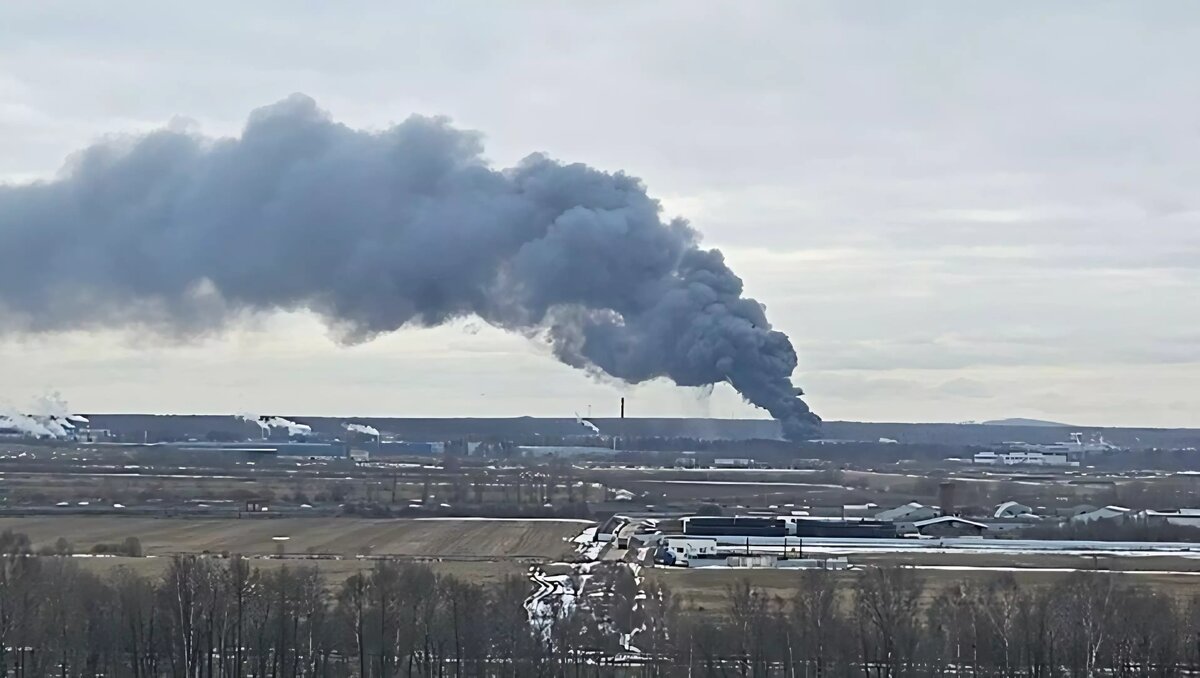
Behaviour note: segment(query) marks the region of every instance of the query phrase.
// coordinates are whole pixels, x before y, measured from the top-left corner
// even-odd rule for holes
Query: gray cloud
[[[684,387],[726,382],[781,421],[787,435],[806,435],[819,423],[789,381],[798,359],[787,336],[772,329],[759,302],[743,296],[743,286],[717,249],[700,249],[698,235],[683,220],[661,221],[658,206],[637,179],[534,155],[501,172],[484,163],[479,135],[455,129],[442,119],[416,117],[378,132],[363,132],[332,122],[306,95],[297,95],[253,112],[240,138],[213,140],[170,129],[103,142],[76,153],[61,179],[0,189],[0,330],[32,332],[142,324],[187,338],[247,312],[305,309],[317,311],[346,342],[357,342],[410,325],[435,326],[467,315],[547,341],[562,362],[635,384],[663,376]]]
[[[488,154],[496,166],[515,166],[530,148],[643,177],[670,217],[681,213],[721,249],[751,295],[769,302],[772,325],[796,340],[812,402],[831,417],[986,418],[1025,414],[1053,419],[1196,424],[1200,363],[1188,341],[1200,327],[1200,208],[1193,188],[1200,182],[1200,81],[1191,74],[1200,52],[1200,6],[1192,2],[939,4],[922,12],[890,2],[713,4],[700,11],[684,0],[604,5],[481,3],[471,9],[364,0],[351,13],[338,6],[270,0],[252,3],[217,0],[191,6],[116,0],[102,4],[6,3],[0,6],[0,178],[51,176],[66,154],[113,130],[149,131],[180,113],[194,116],[210,135],[236,135],[249,108],[298,90],[310,93],[355,128],[382,130],[411,111],[448,114],[468,127],[489,130]],[[869,377],[919,369],[927,386],[962,376],[987,382],[997,394],[974,410],[951,415],[935,388],[866,393],[817,379],[816,371],[844,369]],[[503,381],[524,384],[530,370],[565,392],[598,388],[548,360],[510,368]],[[526,392],[512,393],[510,413],[562,413]],[[339,407],[346,395],[312,388],[300,403],[312,411]],[[29,382],[72,391],[78,370],[51,370]],[[193,307],[225,314],[221,300],[199,286],[190,293]],[[1063,387],[1057,365],[1089,372],[1095,379]],[[250,392],[210,388],[207,408]],[[646,386],[664,412],[671,413],[670,389]],[[321,364],[331,385],[344,377],[331,354]],[[497,405],[470,400],[445,406],[443,414]],[[156,351],[164,377],[184,368]],[[85,354],[101,371],[112,353],[96,350]],[[29,347],[8,361],[27,363],[39,350]],[[129,401],[122,395],[94,402],[102,408]],[[383,389],[376,400],[411,407]],[[1192,414],[1178,415],[1168,404],[1190,402]],[[143,383],[173,405],[161,383]],[[466,337],[459,344],[487,347],[487,339]],[[1026,330],[1045,337],[1035,344],[1021,338]],[[1037,402],[1044,412],[1021,411],[1024,402]]]

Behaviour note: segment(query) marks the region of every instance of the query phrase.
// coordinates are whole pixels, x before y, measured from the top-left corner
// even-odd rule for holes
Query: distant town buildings
[[[986,451],[975,454],[973,458],[973,463],[984,465],[1015,466],[1019,465],[1042,466],[1076,467],[1080,465],[1080,461],[1072,461],[1067,452],[1051,451],[1041,451],[1012,450],[1003,452]]]

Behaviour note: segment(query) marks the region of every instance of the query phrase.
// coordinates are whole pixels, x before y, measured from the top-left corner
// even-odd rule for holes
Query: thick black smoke
[[[357,130],[332,122],[308,97],[297,95],[253,112],[240,139],[213,140],[167,129],[132,139],[111,140],[80,152],[56,181],[0,188],[0,331],[35,332],[98,326],[141,324],[187,336],[210,329],[243,311],[308,308],[317,312],[347,341],[361,340],[411,324],[434,325],[471,314],[501,328],[548,340],[561,361],[635,383],[663,376],[685,387],[727,382],[782,423],[789,438],[810,435],[820,425],[789,380],[798,360],[788,337],[772,329],[759,302],[742,296],[743,287],[717,250],[700,249],[698,235],[682,220],[666,222],[638,179],[532,155],[513,168],[495,171],[482,159],[480,138],[437,119],[415,117],[378,133]]]

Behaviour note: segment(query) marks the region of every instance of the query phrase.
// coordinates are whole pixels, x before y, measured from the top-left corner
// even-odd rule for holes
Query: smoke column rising
[[[414,117],[379,132],[359,131],[334,122],[307,96],[295,96],[253,112],[240,138],[213,140],[173,129],[105,141],[77,153],[59,178],[37,184],[0,187],[0,332],[36,332],[135,324],[185,338],[220,327],[241,313],[306,308],[318,313],[343,342],[363,341],[408,325],[434,326],[466,315],[549,344],[557,358],[571,366],[634,383],[662,377],[684,387],[728,382],[747,399],[780,420],[788,438],[809,437],[820,425],[789,380],[798,360],[788,337],[771,329],[762,305],[748,297],[718,250],[700,248],[698,234],[682,220],[663,221],[660,208],[636,178],[532,155],[510,169],[494,170],[483,160],[480,135],[451,127],[445,119]]]
[[[343,423],[343,428],[350,432],[358,433],[378,438],[380,435],[380,431],[372,426],[355,423]]]
[[[72,413],[67,402],[56,392],[39,397],[28,408],[18,409],[0,402],[0,429],[11,430],[23,435],[45,438],[66,438],[73,434],[80,424],[88,424],[89,420],[84,416]]]
[[[287,429],[289,436],[298,436],[312,434],[311,426],[292,421],[279,416],[262,416],[246,413],[235,415],[241,420],[257,424],[265,437],[269,435],[271,428],[280,428]]]

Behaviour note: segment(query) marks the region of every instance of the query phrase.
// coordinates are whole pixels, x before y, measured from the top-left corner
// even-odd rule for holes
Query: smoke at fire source
[[[0,332],[27,333],[138,324],[184,339],[219,327],[243,312],[305,308],[318,313],[341,341],[358,342],[411,325],[432,326],[469,315],[548,344],[563,363],[633,383],[664,377],[683,387],[725,382],[780,421],[787,438],[810,437],[820,424],[790,380],[798,359],[788,336],[772,329],[762,304],[747,296],[719,250],[702,248],[697,233],[682,219],[664,220],[659,206],[637,178],[531,155],[512,168],[496,170],[483,159],[480,135],[454,128],[443,118],[414,117],[381,131],[362,131],[334,122],[307,96],[296,95],[252,113],[239,139],[212,139],[173,129],[105,140],[76,154],[56,180],[0,187]]]

